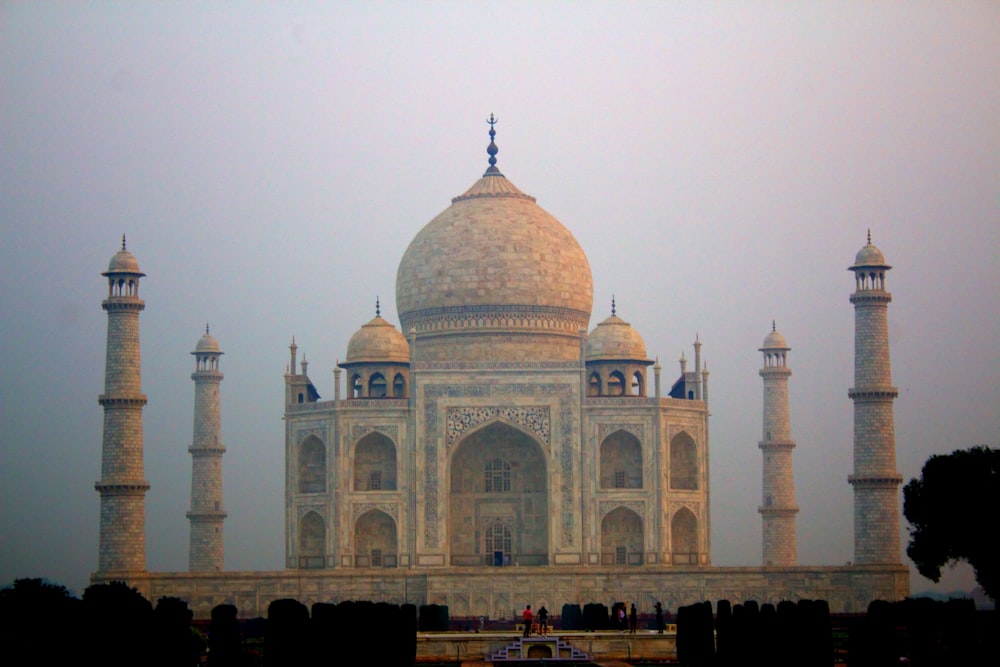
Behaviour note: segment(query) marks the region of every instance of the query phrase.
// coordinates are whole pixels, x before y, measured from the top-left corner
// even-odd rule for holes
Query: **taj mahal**
[[[528,603],[558,610],[563,604],[631,600],[646,611],[659,601],[667,610],[704,600],[826,599],[834,612],[863,611],[873,599],[898,600],[909,594],[909,571],[901,561],[899,499],[888,332],[887,262],[869,238],[848,268],[854,274],[855,384],[847,392],[854,405],[854,468],[847,480],[854,492],[854,561],[844,566],[809,566],[798,563],[792,438],[789,410],[790,346],[774,324],[762,329],[761,362],[761,562],[747,567],[713,567],[710,538],[709,432],[710,385],[698,338],[672,371],[663,368],[613,302],[595,306],[593,279],[587,257],[569,229],[501,173],[491,115],[486,172],[416,234],[399,262],[395,297],[399,326],[382,318],[380,305],[350,339],[334,373],[333,396],[321,396],[293,339],[284,379],[285,569],[274,571],[226,571],[224,564],[222,473],[225,448],[221,436],[222,347],[207,328],[192,352],[194,393],[189,569],[185,572],[151,572],[146,569],[142,411],[139,330],[141,269],[124,241],[106,269],[108,322],[101,477],[95,486],[100,498],[100,547],[94,583],[123,579],[152,600],[167,595],[185,599],[201,619],[217,604],[235,604],[243,617],[264,616],[270,601],[292,597],[306,603],[354,600],[448,605],[452,617],[509,618]]]

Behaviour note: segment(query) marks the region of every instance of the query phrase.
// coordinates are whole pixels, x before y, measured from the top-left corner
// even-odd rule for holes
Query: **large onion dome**
[[[592,309],[593,281],[587,257],[570,231],[526,194],[519,190],[497,169],[491,116],[490,168],[467,191],[452,200],[452,204],[420,230],[403,255],[397,274],[396,300],[403,331],[416,330],[418,360],[460,361],[517,359],[579,359],[580,330],[586,330]]]

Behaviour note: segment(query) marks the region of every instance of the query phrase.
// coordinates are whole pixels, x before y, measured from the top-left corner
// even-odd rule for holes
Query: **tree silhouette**
[[[911,525],[907,553],[923,576],[936,582],[940,580],[942,566],[962,560],[968,562],[974,569],[977,582],[989,597],[996,601],[1000,592],[1000,542],[995,538],[1000,532],[1000,521],[996,509],[1000,504],[1000,450],[977,446],[967,450],[957,450],[947,455],[933,455],[924,464],[920,478],[914,478],[904,488],[904,515]]]

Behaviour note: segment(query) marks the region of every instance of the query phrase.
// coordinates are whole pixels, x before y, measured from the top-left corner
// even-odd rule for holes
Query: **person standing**
[[[663,634],[664,629],[663,624],[663,610],[662,605],[658,600],[654,606],[655,615],[657,630],[658,634]]]
[[[537,615],[539,627],[539,636],[547,636],[548,632],[548,627],[547,623],[548,611],[544,605],[538,610]]]
[[[629,625],[630,633],[635,635],[637,628],[637,611],[635,603],[632,603],[630,609],[629,621]]]
[[[522,614],[524,627],[523,637],[529,637],[531,632],[531,628],[533,620],[533,615],[530,604],[525,606],[526,607]]]

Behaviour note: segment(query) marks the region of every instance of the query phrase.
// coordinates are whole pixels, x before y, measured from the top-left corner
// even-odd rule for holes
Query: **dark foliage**
[[[11,586],[0,590],[0,641],[6,654],[13,656],[27,656],[31,662],[39,664],[58,664],[72,661],[82,636],[79,620],[82,602],[70,594],[64,586],[35,578],[16,579]]]
[[[583,629],[583,613],[579,604],[563,604],[560,620],[562,629],[567,630],[578,630]]]
[[[209,635],[209,646],[207,663],[209,667],[240,667],[244,664],[244,660],[237,606],[224,604],[212,608]]]
[[[136,589],[119,580],[106,584],[98,584],[88,587],[83,593],[83,611],[87,635],[82,647],[88,658],[84,663],[98,663],[102,665],[122,665],[149,664],[153,662],[153,608],[151,603]]]
[[[714,623],[711,602],[704,602],[678,608],[677,617],[677,632],[676,641],[678,661],[683,665],[691,667],[700,667],[714,664],[715,657],[714,634]],[[734,608],[734,622],[736,617]]]
[[[609,612],[607,606],[601,603],[586,603],[583,609],[583,626],[588,631],[604,630],[610,628]]]
[[[188,667],[199,664],[205,645],[202,639],[194,630],[192,626],[193,613],[185,601],[175,597],[163,597],[158,602],[153,614],[153,627],[154,639],[152,664],[161,667]]]
[[[264,640],[264,654],[268,667],[299,667],[307,663],[309,655],[309,616],[307,607],[294,599],[280,599],[270,603],[268,607],[267,627]]]
[[[446,631],[450,629],[449,609],[447,605],[440,605],[432,604],[419,606],[419,631]]]
[[[1000,450],[979,446],[966,450],[957,450],[947,455],[933,455],[924,464],[920,478],[912,479],[904,488],[904,515],[910,524],[910,541],[906,551],[922,575],[936,582],[940,580],[941,568],[947,564],[964,560],[973,567],[977,582],[995,603],[1000,595],[1000,540],[995,539],[1000,532],[1000,516],[995,510],[1000,504]]]

